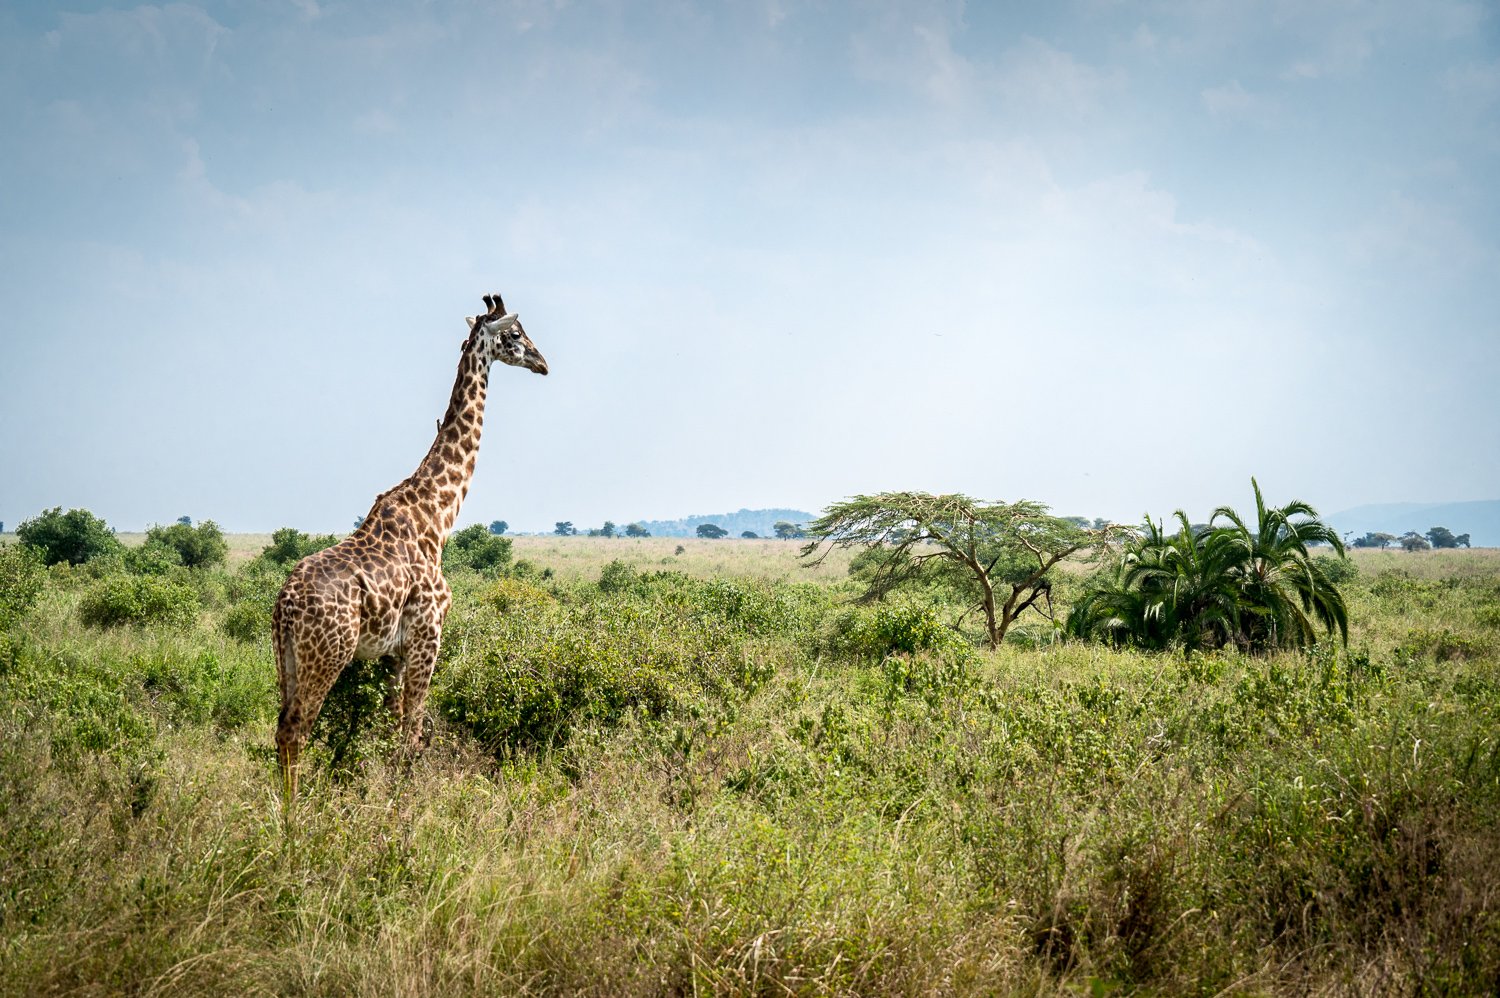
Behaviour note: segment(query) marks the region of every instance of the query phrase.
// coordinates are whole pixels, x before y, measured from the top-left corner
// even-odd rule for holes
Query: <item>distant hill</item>
[[[1398,536],[1408,531],[1423,533],[1435,526],[1445,526],[1455,534],[1469,533],[1474,547],[1500,547],[1500,500],[1429,504],[1419,503],[1376,504],[1360,506],[1323,518],[1340,533],[1351,532],[1355,538],[1371,532],[1383,532]]]
[[[737,512],[715,515],[693,515],[683,519],[667,521],[638,521],[654,536],[696,537],[696,529],[700,524],[713,523],[728,531],[730,536],[737,537],[746,530],[753,531],[762,537],[774,536],[774,524],[779,521],[786,521],[802,526],[814,519],[814,515],[805,511],[779,508],[754,510],[742,509]]]

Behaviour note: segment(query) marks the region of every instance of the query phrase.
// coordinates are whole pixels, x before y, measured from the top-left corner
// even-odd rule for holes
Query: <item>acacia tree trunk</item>
[[[1045,593],[1050,592],[1050,584],[1044,587],[1037,585],[1059,561],[1078,550],[1080,546],[1074,546],[1062,552],[1045,556],[1032,547],[1039,560],[1039,568],[1034,571],[1021,583],[1012,585],[1012,592],[1001,609],[998,627],[995,618],[993,590],[986,573],[981,579],[986,593],[986,608],[989,625],[991,650],[998,648],[1010,625]],[[1027,592],[1031,593],[1023,600],[1022,595]]]
[[[993,587],[988,572],[980,562],[971,554],[958,550],[957,554],[979,583],[983,594],[981,605],[985,614],[987,635],[991,651],[997,649],[1004,635],[1004,626],[998,625],[996,618],[996,605]]]

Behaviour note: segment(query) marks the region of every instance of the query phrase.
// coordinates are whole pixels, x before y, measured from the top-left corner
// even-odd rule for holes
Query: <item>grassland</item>
[[[851,609],[841,563],[804,572],[790,542],[517,538],[514,554],[554,573],[548,581],[457,576],[428,754],[409,772],[387,766],[377,723],[336,768],[332,738],[315,749],[305,796],[289,815],[273,789],[274,670],[265,640],[233,640],[219,626],[240,602],[261,597],[239,569],[188,576],[203,609],[190,629],[82,627],[77,607],[98,581],[85,570],[53,571],[40,605],[0,640],[0,994],[160,995],[1487,994],[1500,991],[1500,664],[1500,552],[1355,553],[1350,644],[1266,656],[1154,654],[1051,641],[1049,627],[1029,627],[993,654],[942,626],[958,609],[929,601]]]
[[[525,558],[554,570],[558,577],[568,580],[597,579],[606,564],[617,559],[639,570],[678,570],[696,578],[745,577],[769,580],[829,583],[845,579],[851,555],[848,551],[835,551],[822,565],[810,568],[797,557],[806,541],[760,539],[616,538],[524,536],[514,538],[515,558]]]

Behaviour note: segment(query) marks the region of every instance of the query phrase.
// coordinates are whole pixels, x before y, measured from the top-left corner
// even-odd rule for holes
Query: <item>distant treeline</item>
[[[694,515],[683,519],[666,521],[637,521],[654,537],[696,537],[698,525],[713,523],[733,537],[738,537],[745,531],[751,531],[762,537],[774,536],[774,525],[780,521],[790,522],[800,527],[804,526],[814,518],[813,514],[801,510],[777,508],[753,510],[743,508],[737,512],[715,515]]]

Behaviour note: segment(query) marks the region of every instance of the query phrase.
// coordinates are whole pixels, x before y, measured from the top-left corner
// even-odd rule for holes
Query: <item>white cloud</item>
[[[1266,121],[1274,111],[1274,105],[1263,98],[1244,89],[1238,80],[1233,80],[1223,86],[1203,90],[1199,96],[1204,106],[1214,117],[1239,118],[1260,121]]]
[[[1444,81],[1449,91],[1458,99],[1476,108],[1484,108],[1500,99],[1500,60],[1485,62],[1471,62],[1466,65],[1449,69],[1444,75]]]
[[[381,109],[374,109],[366,113],[358,116],[353,120],[352,127],[359,133],[369,135],[382,135],[395,133],[398,127],[396,120],[388,113]]]
[[[1055,113],[1080,114],[1098,108],[1104,95],[1122,88],[1126,81],[1123,69],[1104,70],[1079,61],[1073,55],[1033,38],[1027,38],[1021,44],[1006,51],[1000,59],[996,81],[997,88],[1008,98],[1040,111]]]

